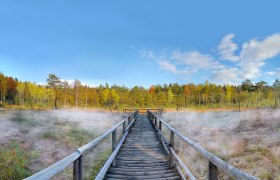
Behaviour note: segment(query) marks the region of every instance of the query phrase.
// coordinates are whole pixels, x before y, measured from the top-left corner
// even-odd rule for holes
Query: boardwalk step
[[[141,171],[143,172],[135,171],[131,172],[129,171],[125,171],[113,170],[109,170],[108,173],[109,174],[123,175],[128,176],[142,176],[157,175],[163,174],[174,173],[174,170],[166,170],[152,171],[146,172],[148,171]]]
[[[170,170],[173,168],[167,167],[158,167],[154,166],[156,167],[142,168],[143,167],[139,168],[135,168],[125,167],[127,168],[121,167],[111,167],[110,170],[114,170],[128,172],[136,172],[134,171],[139,172],[143,171],[150,172],[157,171],[166,170]]]
[[[139,176],[135,175],[129,176],[123,175],[111,174],[107,173],[106,176],[106,177],[111,178],[115,178],[128,179],[132,178],[143,179],[156,179],[161,178],[174,177],[178,177],[178,178],[180,177],[173,174],[175,173],[168,173],[157,175],[147,175]]]
[[[158,180],[168,179],[173,180],[180,179],[176,170],[170,167],[169,160],[165,151],[161,143],[159,142],[157,133],[156,132],[148,118],[141,115],[135,122],[134,128],[132,127],[131,131],[128,135],[126,140],[119,151],[116,157],[115,165],[110,167],[106,174],[105,179],[113,179],[111,180],[126,179],[134,180],[143,179],[160,179]]]
[[[179,180],[180,179],[179,176],[173,176],[175,177],[160,178],[131,178],[131,180],[133,179],[134,180],[139,180],[143,179],[143,180],[147,179],[152,180]],[[123,180],[123,178],[110,178],[106,177],[105,180]],[[125,178],[128,179],[130,178]]]

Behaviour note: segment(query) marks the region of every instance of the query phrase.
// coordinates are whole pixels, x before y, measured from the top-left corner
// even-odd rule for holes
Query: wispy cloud
[[[277,68],[276,71],[270,71],[265,73],[266,75],[271,76],[278,78],[280,78],[280,68]]]
[[[241,69],[241,77],[244,78],[248,78],[250,79],[259,77],[261,74],[261,67],[263,67],[268,59],[275,57],[280,54],[280,34],[274,34],[261,41],[259,41],[255,39],[251,40],[248,42],[243,44],[242,49],[240,56],[241,61],[240,61],[239,65]]]
[[[190,69],[186,69],[180,70],[182,69],[177,69],[176,65],[174,64],[173,64],[167,60],[158,60],[158,63],[161,69],[166,71],[169,72],[174,73],[172,74],[187,75],[192,73],[196,70]]]
[[[209,74],[209,80],[219,83],[225,84],[229,83],[232,84],[236,84],[245,79],[254,79],[260,77],[262,74],[262,68],[266,63],[266,61],[279,55],[280,53],[280,34],[274,34],[262,40],[252,39],[242,44],[238,55],[237,51],[239,48],[237,44],[233,42],[234,34],[229,34],[223,37],[217,48],[219,55],[220,56],[215,58],[215,54],[205,54],[195,50],[188,51],[174,50],[170,52],[165,52],[164,55],[156,55],[153,51],[144,49],[144,50],[139,51],[140,55],[144,58],[155,60],[159,66],[159,68],[170,73],[186,77],[186,75],[190,77],[193,73],[202,71],[203,70],[212,70],[212,74]],[[271,76],[280,77],[279,68],[275,71],[266,72],[265,74]]]
[[[219,63],[220,62],[214,60],[212,56],[210,55],[203,54],[197,51],[185,51],[175,50],[170,53],[165,52],[164,55],[156,55],[153,51],[145,49],[142,49],[138,51],[141,56],[142,57],[147,59],[154,60],[159,66],[159,68],[167,72],[174,74],[183,76],[187,76],[192,74],[197,71],[202,70],[217,69],[224,68],[224,66]]]
[[[238,84],[240,80],[238,73],[238,68],[225,68],[227,69],[223,69],[215,71],[214,72],[214,73],[211,78],[212,79],[217,83],[222,84]]]
[[[235,35],[233,34],[228,34],[222,39],[218,47],[218,50],[221,56],[221,59],[226,60],[233,62],[236,62],[240,60],[240,57],[239,57],[234,54],[237,49],[238,51],[238,46],[231,40],[233,39]]]
[[[156,57],[153,52],[154,51],[143,49],[139,50],[138,52],[141,56],[141,57],[149,59],[155,59]]]
[[[225,67],[218,62],[219,61],[215,61],[211,55],[203,54],[197,51],[189,51],[183,52],[179,50],[175,50],[177,51],[173,51],[172,54],[171,58],[177,62],[177,63],[188,66],[189,67],[194,68],[198,70],[201,69],[217,69]]]

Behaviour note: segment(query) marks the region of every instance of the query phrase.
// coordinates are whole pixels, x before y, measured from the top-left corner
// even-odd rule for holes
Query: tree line
[[[133,107],[137,108],[144,107],[173,108],[179,109],[184,108],[207,107],[207,108],[240,107],[278,107],[280,99],[280,82],[277,78],[272,85],[268,85],[265,81],[254,83],[250,80],[245,80],[240,86],[230,85],[218,85],[207,81],[203,84],[196,84],[190,83],[181,85],[174,83],[159,85],[153,85],[149,88],[145,88],[138,86],[131,88],[115,85],[110,86],[107,84],[96,87],[91,87],[82,84],[79,80],[75,80],[73,84],[70,84],[66,81],[62,81],[56,74],[50,74],[46,81],[48,85],[38,85],[35,83],[20,81],[16,78],[6,76],[0,72],[0,106],[5,106],[7,105],[24,108],[99,108],[120,109],[126,107]]]

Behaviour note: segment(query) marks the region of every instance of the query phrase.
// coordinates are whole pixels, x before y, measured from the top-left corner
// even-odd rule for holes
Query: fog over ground
[[[101,135],[108,130],[114,125],[122,120],[122,114],[118,113],[95,111],[84,111],[58,110],[44,111],[22,110],[0,110],[0,147],[6,147],[10,142],[15,141],[19,142],[21,147],[32,154],[32,158],[30,164],[30,169],[33,174],[47,167],[57,161],[65,157],[81,146],[87,143]],[[101,148],[106,149],[110,147],[108,142],[102,144]]]
[[[192,111],[186,112],[169,112],[163,114],[163,119],[176,129],[216,155],[233,165],[249,173],[259,177],[262,179],[280,179],[280,109],[258,109],[256,110],[247,110],[240,113],[236,111],[206,112],[201,113]],[[192,148],[181,141],[177,138],[177,144],[176,142],[177,151],[196,176],[200,179],[206,178],[207,174],[207,162]],[[229,177],[221,175],[222,180]]]
[[[280,109],[258,109],[256,110],[247,110],[240,113],[236,111],[224,111],[202,112],[189,111],[179,112],[167,112],[162,115],[164,120],[184,135],[187,136],[208,150],[236,167],[245,171],[262,179],[280,179]],[[19,142],[22,148],[30,153],[32,156],[29,168],[32,173],[38,172],[73,152],[74,150],[99,136],[108,130],[114,125],[122,120],[122,114],[118,113],[95,111],[56,110],[46,111],[20,110],[0,110],[0,147],[6,147],[11,141],[15,141]],[[198,179],[205,179],[207,176],[207,162],[192,148],[175,137],[175,149],[183,160]],[[105,157],[105,155],[111,152],[110,136],[97,150],[100,153],[92,153],[87,156],[88,163],[85,160],[85,166],[94,171],[91,165],[98,166],[97,160]],[[66,179],[71,178],[71,167],[68,174],[67,170],[62,176],[57,179]],[[228,177],[222,174],[220,179],[228,179]],[[169,138],[167,129],[163,127],[166,135]]]

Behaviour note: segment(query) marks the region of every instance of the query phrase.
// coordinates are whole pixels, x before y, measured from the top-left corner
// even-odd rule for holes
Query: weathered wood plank
[[[176,169],[169,166],[169,161],[166,153],[164,148],[161,143],[160,143],[156,132],[148,118],[144,116],[140,116],[137,120],[132,123],[136,125],[131,128],[131,133],[129,133],[126,140],[126,144],[122,145],[115,159],[116,163],[114,167],[111,166],[107,173],[105,177],[108,178],[116,177],[124,179],[133,179],[141,178],[139,179],[151,178],[155,178],[160,179],[166,177],[173,179],[178,179],[180,178],[176,172]],[[129,128],[126,129],[129,130]]]

